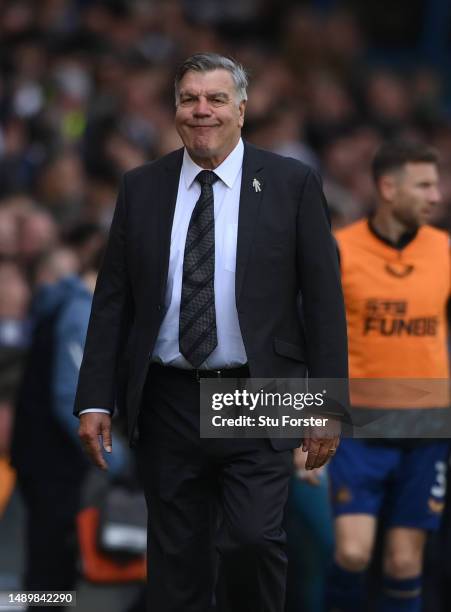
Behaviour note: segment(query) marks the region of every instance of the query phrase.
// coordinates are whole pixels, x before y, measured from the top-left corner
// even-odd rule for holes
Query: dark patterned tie
[[[213,184],[219,177],[212,171],[204,170],[197,175],[196,180],[201,184],[201,194],[195,206],[189,224],[184,253],[183,274],[180,311],[179,344],[181,353],[193,367],[198,368],[217,346],[216,316],[215,309],[214,281],[215,263],[215,241]]]

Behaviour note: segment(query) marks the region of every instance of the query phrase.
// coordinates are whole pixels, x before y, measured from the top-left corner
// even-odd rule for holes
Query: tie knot
[[[212,171],[208,170],[203,170],[196,176],[196,180],[200,183],[202,187],[205,185],[212,185],[217,181],[219,177]]]

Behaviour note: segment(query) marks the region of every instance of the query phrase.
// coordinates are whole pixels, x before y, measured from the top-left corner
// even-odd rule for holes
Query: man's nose
[[[430,191],[429,196],[429,201],[434,204],[439,203],[442,199],[442,195],[440,189],[436,187],[432,187]]]
[[[210,106],[206,98],[202,96],[199,96],[199,97],[194,108],[194,115],[199,117],[208,116],[212,113],[211,112]]]

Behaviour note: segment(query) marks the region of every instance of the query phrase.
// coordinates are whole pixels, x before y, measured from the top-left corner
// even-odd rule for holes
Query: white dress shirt
[[[239,205],[244,147],[241,138],[233,151],[227,157],[213,172],[220,178],[213,184],[215,229],[215,277],[214,282],[217,335],[218,345],[199,369],[218,369],[236,367],[247,363],[247,358],[239,325],[235,296],[235,276]],[[194,179],[203,169],[192,160],[185,148],[179,183],[171,236],[169,269],[165,297],[165,315],[150,360],[167,365],[187,369],[192,367],[181,354],[179,348],[179,323],[185,242],[192,213],[201,192],[200,184]],[[93,411],[110,413],[106,409],[94,408],[81,411],[80,414]]]
[[[241,138],[236,147],[214,171],[219,178],[213,185],[215,229],[215,277],[214,281],[216,320],[218,345],[201,366],[201,369],[217,369],[235,367],[248,362],[241,335],[235,301],[235,273],[239,204],[244,147]],[[185,243],[192,213],[201,193],[200,184],[194,179],[203,169],[196,164],[185,149],[180,178],[171,235],[169,270],[165,298],[165,314],[152,355],[152,360],[165,364],[181,368],[188,368],[192,367],[181,354],[179,348],[179,323]]]

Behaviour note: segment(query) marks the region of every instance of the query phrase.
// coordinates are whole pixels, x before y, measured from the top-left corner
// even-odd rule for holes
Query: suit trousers
[[[284,612],[287,560],[285,548],[286,538],[282,522],[292,468],[292,450],[276,452],[267,439],[211,439],[199,438],[199,382],[176,369],[151,365],[147,378],[139,420],[140,437],[137,446],[137,459],[148,507],[148,611],[154,612]]]

